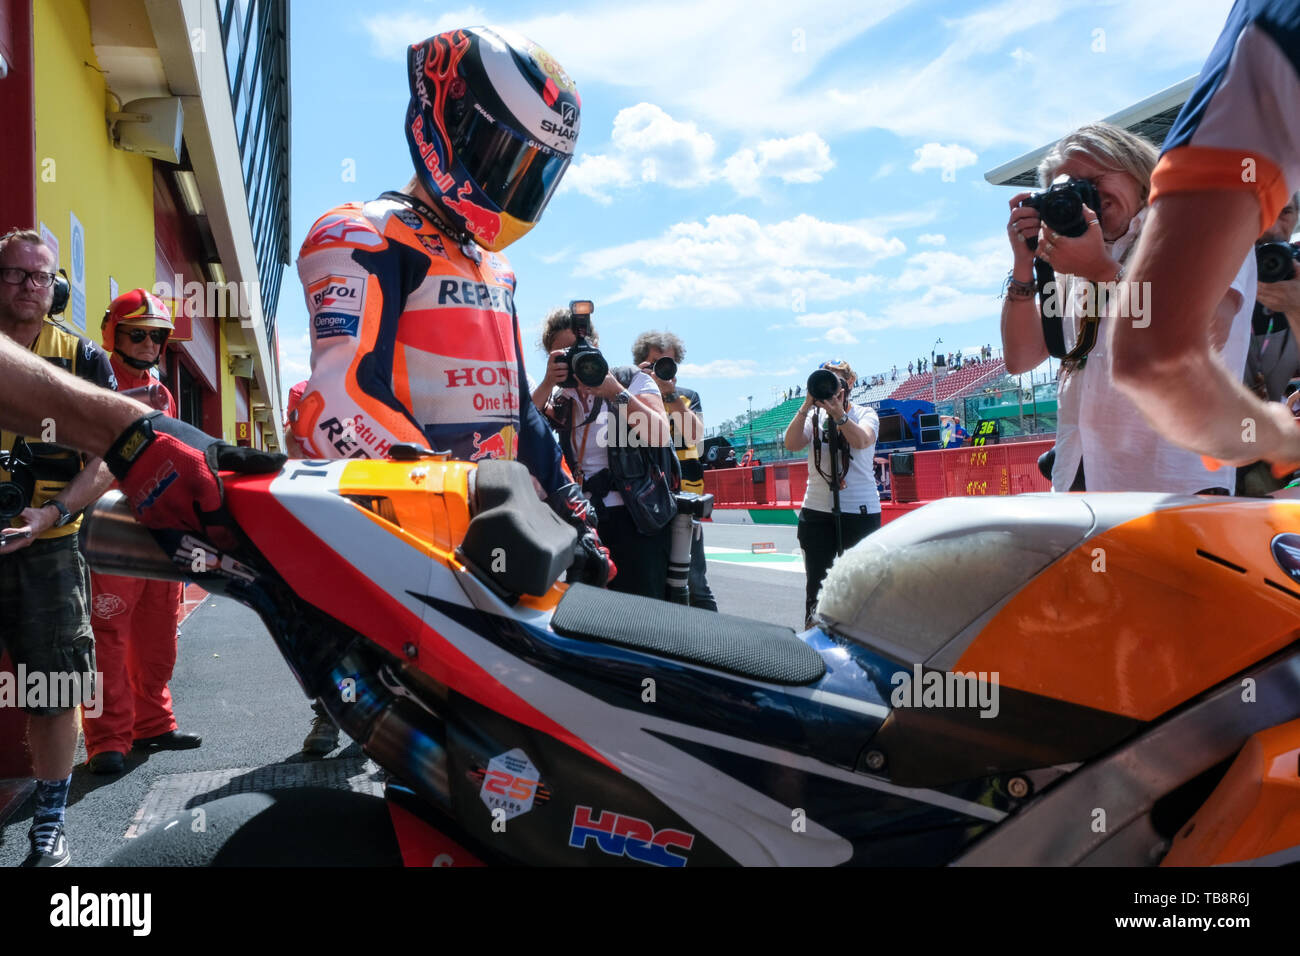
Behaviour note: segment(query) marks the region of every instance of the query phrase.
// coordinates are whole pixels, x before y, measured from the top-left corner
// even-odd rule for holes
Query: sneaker
[[[339,730],[328,715],[316,715],[313,720],[310,730],[304,741],[302,749],[304,753],[315,755],[323,755],[327,754],[336,748],[339,742]]]
[[[68,865],[70,857],[63,824],[57,820],[33,825],[28,834],[32,849],[27,858],[22,862],[21,867],[60,867]]]

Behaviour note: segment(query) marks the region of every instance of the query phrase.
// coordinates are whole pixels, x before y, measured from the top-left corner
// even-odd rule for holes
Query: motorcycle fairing
[[[1253,734],[1216,789],[1176,837],[1161,866],[1196,866],[1257,864],[1276,865],[1300,862],[1300,719]]]

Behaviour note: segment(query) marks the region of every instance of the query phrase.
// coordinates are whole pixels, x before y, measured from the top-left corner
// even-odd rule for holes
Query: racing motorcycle
[[[575,533],[538,500],[527,471],[516,462],[406,455],[406,460],[291,461],[276,475],[224,475],[227,505],[244,541],[228,553],[182,538],[176,553],[195,558],[189,578],[258,612],[302,687],[390,776],[382,804],[406,865],[498,863],[688,866],[735,864],[1188,865],[1300,862],[1300,533],[1300,502],[1133,494],[1030,495],[936,501],[887,525],[839,558],[826,579],[813,628],[797,634],[789,628],[559,581],[573,560]],[[175,565],[118,499],[101,500],[83,533],[91,565],[110,573],[179,578]],[[299,842],[344,853],[347,831],[375,832],[346,809]],[[181,839],[161,826],[137,841]],[[312,821],[325,801],[295,815]]]

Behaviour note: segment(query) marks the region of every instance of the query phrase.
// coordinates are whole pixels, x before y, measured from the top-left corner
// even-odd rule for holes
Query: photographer
[[[646,332],[637,337],[632,348],[633,362],[654,380],[662,396],[672,432],[673,444],[681,469],[681,491],[689,493],[704,494],[703,466],[699,455],[704,431],[701,402],[697,392],[677,386],[675,374],[665,381],[655,374],[655,366],[663,358],[671,359],[674,366],[684,361],[685,345],[678,336],[669,332]],[[689,586],[691,606],[717,611],[716,601],[707,581],[707,566],[703,543],[703,525],[696,519],[693,529]]]
[[[797,536],[804,558],[806,577],[805,626],[811,626],[811,617],[821,585],[836,555],[835,521],[840,521],[842,547],[847,550],[881,526],[881,506],[873,469],[874,449],[879,427],[878,415],[870,407],[850,404],[849,395],[857,377],[847,362],[836,360],[821,364],[821,368],[831,371],[839,381],[839,389],[830,399],[818,400],[809,394],[787,428],[784,437],[785,448],[796,453],[810,444],[808,481],[803,506],[799,514]],[[838,455],[840,516],[833,514],[831,454]],[[838,430],[837,448],[829,445],[831,421]]]
[[[533,401],[556,429],[570,470],[596,509],[601,538],[620,573],[609,583],[610,589],[660,599],[665,597],[671,538],[671,523],[666,523],[653,534],[643,534],[619,491],[613,489],[615,478],[610,469],[610,446],[616,442],[620,447],[638,447],[649,460],[657,449],[671,445],[669,424],[658,388],[650,376],[634,369],[626,387],[609,371],[599,386],[562,387],[571,370],[565,354],[577,341],[573,315],[568,308],[556,308],[546,316],[540,342],[549,357],[546,374],[532,394]],[[599,341],[589,319],[586,341],[594,347]],[[672,495],[667,486],[654,489],[657,493]]]
[[[1300,274],[1293,259],[1288,278],[1272,282],[1261,280],[1257,287],[1256,302],[1252,318],[1252,334],[1247,357],[1245,383],[1262,398],[1274,402],[1283,400],[1283,392],[1290,380],[1300,373],[1300,349],[1297,345],[1295,324],[1300,322]],[[1289,243],[1297,223],[1297,211],[1300,207],[1300,193],[1290,198],[1271,227],[1261,235],[1256,247],[1264,243]]]
[[[1058,434],[1052,478],[1052,490],[1199,492],[1230,493],[1235,476],[1208,470],[1198,456],[1166,439],[1148,424],[1141,410],[1115,386],[1107,340],[1115,324],[1141,326],[1141,314],[1151,306],[1145,287],[1124,279],[1146,217],[1150,180],[1158,155],[1152,144],[1116,126],[1092,123],[1059,140],[1039,164],[1039,181],[1044,187],[1065,176],[1076,195],[1095,189],[1100,209],[1082,204],[1083,234],[1073,238],[1042,222],[1038,208],[1022,202],[1034,194],[1022,193],[1012,198],[1008,234],[1014,258],[1002,312],[1004,360],[1011,375],[1032,370],[1049,357],[1040,307],[1061,316],[1067,345],[1091,329],[1096,331],[1096,343],[1086,354],[1062,361],[1058,395]],[[1232,288],[1217,303],[1210,339],[1228,368],[1244,369],[1250,310],[1255,294],[1254,255],[1238,263]],[[1038,299],[1034,271],[1035,255],[1057,271],[1056,287]]]

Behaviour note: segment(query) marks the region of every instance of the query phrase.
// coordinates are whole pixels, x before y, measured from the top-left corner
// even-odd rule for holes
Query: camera
[[[1100,210],[1101,200],[1096,186],[1088,180],[1074,179],[1061,176],[1046,190],[1034,194],[1021,201],[1020,206],[1036,209],[1045,227],[1063,236],[1074,238],[1086,233],[1088,226],[1083,209],[1085,204],[1096,213]],[[1029,238],[1028,243],[1033,250],[1037,243],[1036,238]]]
[[[1272,283],[1290,280],[1294,274],[1294,262],[1300,258],[1300,248],[1290,242],[1278,241],[1270,241],[1258,244],[1255,249],[1259,282]]]
[[[831,371],[824,369],[816,369],[808,378],[806,387],[807,393],[815,400],[823,401],[832,399],[846,387],[841,379]]]
[[[0,451],[0,469],[9,472],[11,478],[7,481],[0,481],[0,521],[7,522],[21,514],[30,504],[35,488],[35,474],[31,467],[31,453],[21,437],[15,441],[12,451]]]
[[[569,371],[565,380],[560,383],[561,388],[576,388],[580,384],[592,388],[598,387],[605,379],[610,367],[601,352],[587,341],[590,330],[589,317],[594,310],[594,304],[589,300],[574,300],[569,303],[569,309],[572,319],[571,329],[575,336],[575,342],[565,352],[564,359]]]
[[[650,371],[659,379],[665,381],[670,381],[676,377],[678,370],[677,362],[672,358],[668,356],[662,356],[652,364]]]

